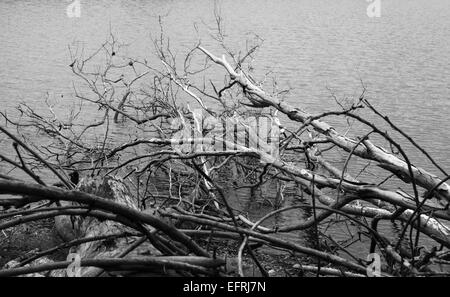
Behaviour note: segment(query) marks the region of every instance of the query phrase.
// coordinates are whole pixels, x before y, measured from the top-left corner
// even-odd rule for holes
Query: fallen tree
[[[225,275],[233,273],[202,238],[208,240],[226,238],[236,241],[237,274],[244,276],[244,254],[253,261],[263,275],[269,275],[251,244],[255,243],[295,255],[306,255],[314,261],[304,266],[304,270],[320,275],[365,276],[371,261],[351,254],[347,246],[334,242],[335,249],[319,244],[326,235],[320,231],[323,225],[344,220],[358,227],[358,236],[368,238],[367,254],[379,253],[383,258],[380,275],[441,275],[449,272],[435,267],[449,264],[450,230],[449,225],[450,177],[419,144],[405,133],[390,119],[378,111],[365,97],[365,91],[347,107],[313,116],[299,106],[292,106],[282,99],[284,92],[264,90],[264,82],[253,79],[247,59],[252,58],[260,44],[256,43],[241,56],[225,47],[219,21],[218,40],[227,56],[218,57],[200,44],[195,45],[180,62],[172,53],[163,34],[154,43],[159,65],[120,56],[120,45],[113,36],[91,57],[74,56],[70,68],[83,84],[81,90],[75,89],[75,96],[82,103],[64,120],[54,110],[55,106],[47,101],[48,115],[25,104],[19,106],[19,119],[2,112],[5,122],[0,131],[12,145],[15,156],[1,153],[0,192],[0,204],[5,210],[0,213],[0,230],[54,217],[57,230],[67,242],[46,251],[37,251],[0,269],[0,276],[32,274],[59,276],[67,274],[76,262],[77,273],[84,276],[117,275]],[[227,165],[237,172],[236,187],[247,187],[256,190],[269,181],[276,181],[280,187],[277,195],[282,197],[285,184],[298,189],[310,202],[276,208],[255,221],[232,207],[223,186]],[[351,137],[326,123],[326,117],[351,119],[367,127],[359,136]],[[405,151],[402,141],[407,141],[421,152],[440,173],[440,177],[416,166]],[[273,216],[300,208],[308,210],[309,216],[286,225],[266,224]],[[308,246],[286,239],[283,234],[311,230],[315,241]],[[377,228],[380,221],[400,222],[401,229],[399,237],[392,239]],[[45,257],[56,250],[69,247],[78,260],[56,262]],[[404,139],[400,140],[362,115],[363,110],[371,112]],[[122,143],[112,140],[113,130],[121,127],[129,131],[129,141]],[[347,157],[342,166],[335,166],[328,158],[330,151],[344,153]],[[162,196],[151,180],[161,175],[168,183]],[[213,68],[226,74],[221,83],[206,76]],[[91,64],[99,55],[106,56],[103,68],[94,72]],[[369,180],[358,177],[369,168],[376,168],[377,176]],[[79,183],[72,183],[66,172],[75,171],[83,176]],[[6,170],[21,171],[29,180],[14,178]],[[59,187],[50,186],[44,177],[55,176],[60,182]],[[86,110],[95,110],[94,122],[88,122],[85,116]],[[382,139],[389,145],[387,150],[371,139]],[[40,144],[31,140],[30,131],[39,135]],[[358,158],[364,165],[351,165],[351,158]],[[408,190],[397,190],[395,183],[406,185]],[[350,166],[360,172],[357,177],[351,174]],[[427,247],[419,240],[427,236]],[[14,134],[8,126],[17,130]]]

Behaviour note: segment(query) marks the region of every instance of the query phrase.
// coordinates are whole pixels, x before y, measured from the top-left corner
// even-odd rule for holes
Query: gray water
[[[259,75],[272,71],[277,79],[280,88],[292,88],[286,100],[313,113],[337,109],[329,89],[339,98],[355,98],[361,93],[361,79],[367,87],[367,98],[415,139],[445,168],[450,169],[450,160],[448,150],[450,146],[449,118],[450,104],[450,2],[446,0],[381,0],[381,17],[372,19],[366,15],[367,2],[363,0],[278,0],[232,1],[219,1],[225,25],[227,42],[236,50],[244,47],[250,32],[265,40],[253,64]],[[88,52],[98,48],[111,31],[123,42],[127,43],[126,54],[132,57],[145,58],[153,55],[150,34],[158,31],[157,15],[164,15],[164,31],[171,39],[171,45],[180,55],[201,39],[204,45],[217,54],[223,53],[208,37],[208,31],[203,24],[213,25],[214,1],[151,1],[81,0],[81,18],[69,18],[66,14],[67,1],[60,0],[32,1],[11,1],[1,0],[0,5],[0,108],[5,111],[12,110],[21,100],[39,109],[45,96],[62,98],[63,104],[69,104],[73,97],[72,83],[74,78],[68,66],[70,62],[68,46],[82,47]],[[411,148],[407,147],[414,163],[435,172],[428,162]],[[253,213],[258,213],[264,206],[256,206],[241,192],[240,202]],[[295,220],[299,214],[292,213],[283,217],[283,221]]]

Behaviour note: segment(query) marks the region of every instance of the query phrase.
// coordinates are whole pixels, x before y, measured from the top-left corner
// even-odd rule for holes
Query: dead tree
[[[290,105],[283,98],[290,95],[287,90],[269,92],[266,77],[258,81],[252,72],[251,62],[261,44],[256,42],[243,53],[237,53],[226,47],[219,18],[215,38],[225,53],[218,57],[198,42],[180,62],[173,54],[163,33],[154,41],[156,57],[153,62],[120,56],[121,44],[112,36],[90,57],[74,54],[70,68],[83,84],[74,90],[78,103],[64,119],[55,111],[56,105],[46,100],[49,113],[45,114],[26,104],[18,105],[19,117],[4,113],[0,130],[15,154],[1,154],[0,189],[0,203],[5,209],[0,215],[0,230],[54,217],[58,229],[68,242],[51,250],[37,252],[0,270],[0,276],[29,274],[64,275],[72,261],[55,262],[43,257],[60,248],[71,246],[71,252],[81,256],[81,273],[88,276],[157,274],[188,275],[226,275],[225,259],[217,259],[215,252],[202,245],[198,238],[227,238],[237,242],[238,275],[244,276],[243,258],[246,254],[265,276],[268,272],[249,244],[254,242],[295,255],[304,254],[315,260],[314,265],[304,265],[304,271],[328,275],[365,276],[370,262],[352,255],[347,248],[335,242],[338,252],[320,245],[322,225],[344,220],[358,226],[359,236],[368,238],[367,255],[376,252],[382,255],[382,275],[435,275],[449,273],[434,269],[435,264],[447,265],[450,245],[449,212],[450,190],[448,173],[414,140],[404,132],[397,123],[381,113],[366,99],[364,86],[361,96],[347,106],[315,115],[306,112],[307,106]],[[220,184],[227,166],[232,166],[237,171],[236,187],[258,188],[269,181],[292,185],[308,198],[311,203],[277,208],[254,221],[231,207],[227,195]],[[325,122],[331,116],[362,123],[366,128],[359,136],[350,137]],[[268,225],[267,221],[275,215],[300,208],[308,209],[312,215],[288,225]],[[437,176],[415,165],[403,148],[405,141],[412,143],[441,174]],[[304,246],[276,235],[312,229],[317,244]],[[380,221],[400,222],[402,231],[394,241],[377,229]],[[372,168],[378,175],[368,180],[349,173],[355,158],[367,165],[360,167],[360,173]],[[112,140],[112,131],[125,125],[130,133],[129,141],[120,144]],[[162,195],[148,180],[159,174],[168,180],[168,187]],[[337,167],[327,158],[332,151],[347,155],[345,163]],[[84,177],[78,186],[71,183],[66,173],[75,169]],[[380,118],[386,125],[381,127],[368,120],[364,111]],[[258,125],[260,117],[270,122],[263,134],[251,133],[262,130]],[[388,185],[394,180],[407,186],[404,192]],[[434,243],[425,248],[418,240],[425,235]],[[208,77],[212,71],[225,75],[222,82]],[[47,179],[52,176],[60,180],[61,187],[51,186]],[[28,136],[30,132],[40,135],[41,143],[32,142]],[[377,138],[389,143],[386,149],[374,142]],[[28,178],[18,179],[7,172],[19,172]],[[103,68],[92,67],[101,55]],[[92,114],[93,122],[87,122],[85,112]],[[404,138],[393,137],[393,130]],[[283,197],[283,185],[278,194]]]

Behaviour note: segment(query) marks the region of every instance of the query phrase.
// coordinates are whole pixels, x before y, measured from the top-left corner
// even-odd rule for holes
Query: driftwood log
[[[104,236],[125,233],[135,233],[134,230],[118,222],[109,220],[101,221],[96,218],[88,216],[88,217],[60,216],[55,218],[55,227],[60,237],[66,241],[70,241],[80,238]],[[109,258],[114,258],[123,257],[125,253],[133,257],[146,255],[159,256],[162,254],[147,241],[141,244],[134,251],[127,251],[133,241],[138,243],[139,239],[130,240],[129,238],[117,238],[100,241],[94,241],[85,243],[80,245],[70,253],[79,255],[82,259]],[[79,190],[88,193],[111,200],[131,208],[138,210],[137,206],[138,202],[131,196],[127,187],[121,180],[111,177],[107,177],[103,179],[97,178],[83,179],[79,186]],[[81,268],[81,276],[96,276],[101,274],[103,270],[101,268],[89,267]],[[76,203],[71,202],[64,202],[68,206]]]
[[[102,240],[90,241],[79,245],[69,251],[69,256],[66,262],[56,263],[45,256],[19,268],[19,262],[14,260],[9,262],[5,267],[10,269],[13,274],[19,275],[20,270],[26,270],[35,267],[42,268],[43,272],[47,268],[55,268],[44,274],[38,272],[26,274],[25,276],[76,276],[87,277],[117,275],[150,276],[173,275],[187,275],[183,271],[192,271],[210,273],[207,269],[221,267],[226,263],[221,260],[189,255],[165,255],[158,249],[162,249],[160,239],[156,239],[156,230],[126,222],[135,228],[132,228],[126,224],[113,220],[102,220],[87,214],[85,215],[60,215],[55,218],[55,228],[59,236],[66,242],[70,242],[87,238],[106,238]],[[111,177],[83,179],[77,187],[81,192],[89,193],[101,198],[110,200],[138,211],[138,201],[131,194],[124,182],[119,179]],[[68,208],[82,206],[76,202],[61,201],[61,207]],[[142,212],[157,216],[157,209],[151,208]],[[81,260],[77,268],[75,261],[75,254]],[[127,261],[123,263],[117,260],[126,257]],[[161,218],[171,225],[172,221]],[[66,266],[66,269],[55,269]],[[116,272],[113,267],[119,267]],[[130,236],[116,236],[126,234]],[[142,233],[136,231],[140,229]]]

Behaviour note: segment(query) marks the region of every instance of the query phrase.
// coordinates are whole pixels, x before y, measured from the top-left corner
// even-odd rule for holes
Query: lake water
[[[446,0],[381,0],[381,17],[369,18],[365,11],[369,3],[364,0],[275,0],[233,1],[218,1],[225,24],[227,43],[237,50],[244,47],[250,32],[265,40],[253,63],[260,76],[269,71],[273,71],[280,87],[292,89],[286,100],[313,113],[337,109],[329,89],[339,98],[360,96],[362,80],[367,87],[367,98],[421,144],[445,168],[450,169],[449,149],[450,145],[450,35],[450,2]],[[220,48],[212,42],[204,24],[213,25],[214,1],[189,1],[185,0],[159,1],[80,0],[81,14],[79,18],[68,18],[65,7],[71,2],[62,0],[16,1],[1,0],[0,5],[0,110],[7,111],[13,109],[21,100],[39,109],[46,94],[52,97],[63,97],[68,105],[73,97],[72,83],[74,78],[68,66],[70,62],[68,46],[84,47],[86,51],[97,49],[111,31],[123,42],[128,44],[126,50],[129,57],[152,57],[151,33],[156,33],[158,28],[158,15],[167,15],[164,19],[164,31],[171,39],[171,47],[181,54],[201,39],[204,45],[217,54],[222,54]],[[414,163],[434,171],[418,153],[407,146]],[[299,214],[290,214],[281,220],[295,220]],[[0,149],[6,149],[2,143]]]

